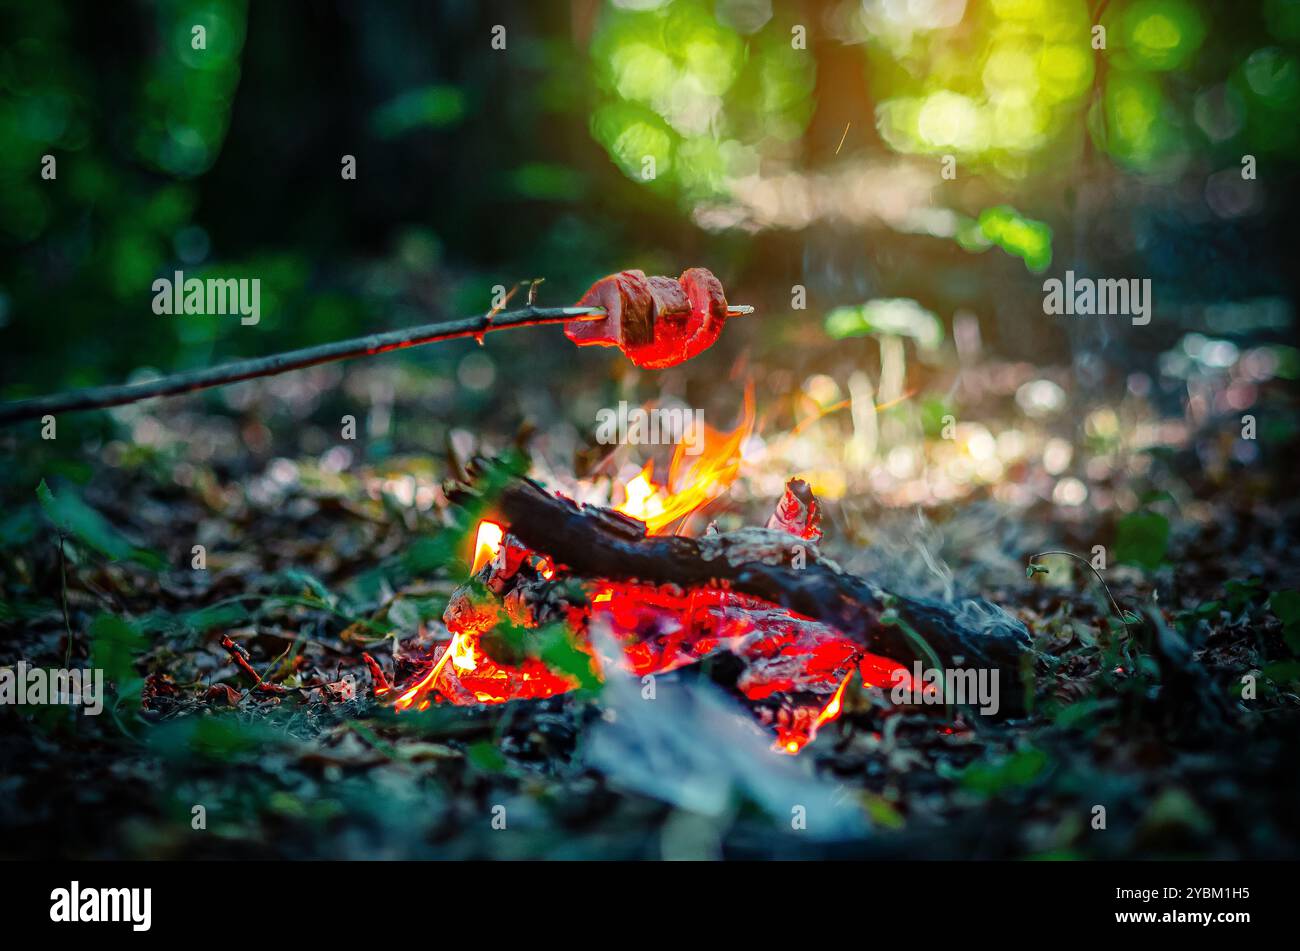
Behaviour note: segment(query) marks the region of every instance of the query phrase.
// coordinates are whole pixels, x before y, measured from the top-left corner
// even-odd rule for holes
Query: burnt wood
[[[987,667],[1001,670],[1001,700],[1005,711],[1020,707],[1019,661],[1031,642],[1026,626],[984,598],[953,602],[888,593],[869,581],[846,572],[820,554],[816,544],[782,532],[754,528],[696,538],[647,535],[643,523],[607,509],[581,505],[554,495],[530,479],[518,477],[509,480],[492,507],[509,526],[509,531],[534,550],[546,554],[578,576],[691,587],[713,585],[765,599],[791,611],[832,625],[869,651],[908,664],[915,660],[947,667]],[[801,569],[792,565],[800,548],[807,563]],[[903,626],[922,638],[934,657]]]

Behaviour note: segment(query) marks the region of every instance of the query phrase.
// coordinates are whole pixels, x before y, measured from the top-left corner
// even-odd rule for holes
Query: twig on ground
[[[1056,555],[1068,557],[1083,565],[1091,571],[1101,585],[1127,633],[1129,629],[1131,615],[1120,608],[1109,587],[1100,573],[1090,562],[1075,553],[1063,550],[1050,550],[1031,555],[1028,562],[1027,573],[1029,578],[1038,573],[1047,573],[1048,569],[1044,566],[1036,563],[1036,559],[1050,555]]]

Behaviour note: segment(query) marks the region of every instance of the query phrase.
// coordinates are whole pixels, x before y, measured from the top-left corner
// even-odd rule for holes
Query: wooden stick
[[[279,354],[233,362],[217,367],[179,373],[136,384],[110,385],[19,401],[0,405],[0,425],[72,411],[105,408],[143,400],[186,393],[249,379],[274,375],[310,366],[456,338],[477,337],[496,330],[565,322],[577,319],[603,317],[604,309],[595,307],[561,307],[541,308],[530,305],[522,309],[488,314],[441,323],[428,324],[295,350]]]
[[[43,416],[89,409],[100,409],[160,397],[178,395],[244,380],[275,375],[315,365],[456,338],[479,337],[496,330],[604,317],[604,307],[584,306],[540,308],[532,303],[535,281],[526,308],[502,312],[492,311],[484,315],[365,336],[227,364],[217,367],[183,372],[136,384],[109,385],[0,404],[0,427]],[[754,308],[748,305],[728,305],[729,317],[752,315]]]

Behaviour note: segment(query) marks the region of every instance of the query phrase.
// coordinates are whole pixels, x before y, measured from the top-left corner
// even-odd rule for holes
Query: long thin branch
[[[565,322],[576,318],[600,316],[605,312],[599,307],[536,307],[531,304],[525,308],[369,335],[268,356],[233,362],[221,366],[179,373],[135,384],[110,385],[19,401],[0,405],[0,425],[73,411],[105,408],[143,400],[192,392],[244,380],[274,375],[310,366],[457,338],[478,337],[495,330]]]

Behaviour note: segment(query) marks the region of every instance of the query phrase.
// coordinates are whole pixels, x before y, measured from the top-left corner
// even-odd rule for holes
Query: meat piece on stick
[[[715,342],[732,310],[737,315],[748,313],[751,308],[729,308],[721,283],[707,268],[690,268],[677,279],[658,276],[647,277],[641,270],[628,270],[601,279],[582,297],[577,306],[600,307],[606,312],[602,318],[574,320],[566,325],[565,334],[578,345],[619,347],[636,366],[654,369],[673,367],[701,353]]]

